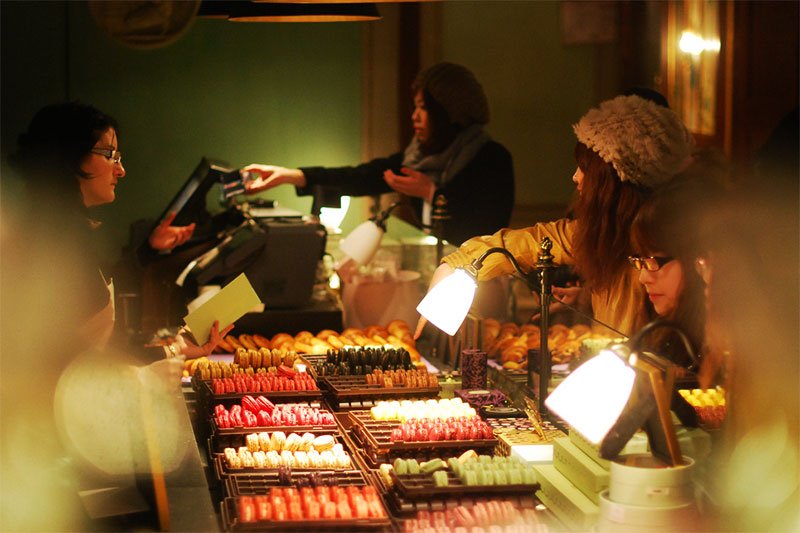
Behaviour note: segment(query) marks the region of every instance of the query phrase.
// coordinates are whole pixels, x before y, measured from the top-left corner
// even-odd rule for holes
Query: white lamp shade
[[[356,227],[347,237],[340,241],[340,249],[359,264],[368,264],[378,249],[384,232],[374,221],[368,220]]]
[[[442,280],[434,286],[416,308],[420,314],[437,327],[451,336],[456,333],[466,317],[472,304],[477,286],[477,281],[464,270],[459,268],[452,274]]]
[[[609,350],[604,350],[576,369],[553,391],[545,401],[545,405],[591,442],[597,444],[603,439],[622,413],[633,388],[636,372],[630,367],[616,354]]]

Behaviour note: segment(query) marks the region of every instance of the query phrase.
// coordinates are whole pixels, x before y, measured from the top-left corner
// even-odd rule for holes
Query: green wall
[[[566,204],[574,188],[571,179],[575,165],[573,153],[575,140],[571,127],[596,101],[594,46],[571,46],[562,44],[559,15],[561,3],[554,1],[496,1],[492,2],[447,2],[443,4],[442,54],[445,59],[470,66],[484,86],[491,106],[492,121],[487,129],[510,150],[514,158],[517,182],[516,204]]]
[[[256,161],[290,166],[354,164],[361,159],[361,72],[363,23],[307,24],[232,23],[223,20],[197,19],[176,43],[156,50],[133,50],[111,40],[94,24],[85,2],[0,2],[2,50],[2,151],[5,156],[35,111],[43,105],[70,97],[89,102],[114,115],[121,123],[120,145],[128,175],[118,187],[116,203],[98,209],[97,217],[105,221],[102,233],[108,258],[113,258],[127,241],[130,222],[157,216],[203,155],[222,159],[237,167]],[[572,124],[602,97],[597,72],[607,71],[609,60],[599,59],[597,45],[564,45],[560,33],[560,1],[515,1],[469,2],[452,1],[436,4],[442,15],[438,58],[467,64],[483,83],[493,111],[489,132],[513,153],[517,180],[517,205],[566,205],[574,188],[570,180],[574,169]],[[297,198],[291,187],[283,187],[263,194],[307,213],[311,200]],[[14,202],[19,188],[3,161],[1,194],[4,207]],[[344,224],[345,233],[360,221],[361,214],[353,211]],[[384,21],[370,23],[379,31]],[[393,234],[403,227],[391,223]]]
[[[255,24],[196,18],[189,30],[175,44],[155,50],[134,50],[110,40],[94,23],[84,2],[2,2],[2,97],[3,199],[6,206],[16,198],[18,187],[5,165],[5,156],[36,110],[44,105],[67,98],[89,102],[114,116],[120,123],[120,146],[127,175],[117,188],[117,201],[98,210],[96,216],[105,222],[103,233],[107,256],[112,259],[128,238],[128,227],[135,219],[158,216],[203,155],[222,159],[235,166],[258,162],[286,165],[351,164],[360,161],[360,93],[361,29],[358,23],[322,24]],[[308,212],[311,200],[297,198],[288,186],[268,194],[286,205]]]

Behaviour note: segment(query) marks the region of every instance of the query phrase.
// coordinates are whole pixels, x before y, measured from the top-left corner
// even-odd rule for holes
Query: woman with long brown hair
[[[523,270],[531,271],[537,261],[540,242],[547,236],[553,244],[551,252],[557,264],[572,265],[590,291],[594,318],[629,336],[645,323],[643,290],[626,260],[631,252],[629,229],[638,210],[653,189],[667,182],[688,164],[692,146],[691,136],[674,112],[638,95],[616,97],[591,110],[573,127],[578,140],[575,151],[578,167],[572,178],[578,193],[574,208],[574,218],[542,223],[523,229],[503,229],[491,236],[475,237],[467,241],[454,253],[446,257],[434,275],[431,287],[459,266],[465,266],[491,247],[504,247],[512,253]],[[479,281],[513,273],[513,265],[499,253],[486,257],[479,275]],[[425,320],[421,319],[416,333],[420,334]]]

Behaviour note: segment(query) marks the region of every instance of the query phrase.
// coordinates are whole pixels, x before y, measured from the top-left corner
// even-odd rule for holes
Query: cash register
[[[165,209],[160,220],[170,213],[177,213],[173,225],[197,224],[191,241],[167,261],[173,265],[169,272],[173,285],[182,295],[183,305],[196,295],[199,287],[206,285],[225,285],[241,273],[245,274],[265,306],[264,317],[247,316],[237,321],[237,331],[271,335],[275,328],[286,327],[289,333],[293,323],[308,323],[308,317],[297,317],[312,311],[311,324],[301,329],[312,328],[318,323],[321,329],[341,327],[341,309],[329,309],[329,304],[323,305],[323,318],[316,317],[313,310],[320,307],[320,303],[312,300],[318,265],[325,252],[326,231],[317,219],[278,205],[269,200],[237,201],[243,191],[239,169],[232,169],[222,162],[203,157],[188,179]],[[226,209],[212,216],[207,209],[207,198],[215,185],[219,185],[220,200]],[[185,307],[178,306],[183,317]]]

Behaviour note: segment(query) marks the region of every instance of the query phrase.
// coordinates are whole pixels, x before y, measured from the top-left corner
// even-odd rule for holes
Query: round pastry
[[[233,455],[228,458],[228,465],[230,469],[241,469],[243,466],[242,462],[238,455]]]
[[[286,437],[285,433],[281,431],[277,431],[272,433],[271,438],[271,449],[277,451],[281,451],[284,449],[286,441]]]
[[[260,449],[266,452],[271,449],[271,444],[270,435],[266,432],[260,432],[258,436],[259,445]]]
[[[246,435],[246,441],[247,449],[251,452],[256,452],[260,450],[260,445],[259,438],[258,434],[254,433]]]
[[[320,453],[320,461],[323,467],[333,467],[335,464],[335,458],[332,453],[328,450],[329,451],[324,451]]]
[[[438,487],[448,486],[449,482],[447,472],[439,470],[433,473],[434,485]]]
[[[270,468],[275,468],[281,465],[282,461],[280,456],[278,452],[274,450],[272,450],[266,453],[266,459],[267,463]]]
[[[290,467],[295,466],[295,462],[294,455],[291,451],[283,450],[280,454],[281,459],[284,466],[288,466]]]
[[[396,474],[399,475],[408,474],[408,464],[406,460],[401,458],[396,458],[393,464],[393,468]]]
[[[298,468],[308,468],[310,464],[307,452],[302,451],[298,451],[294,453],[294,465]]]
[[[267,466],[266,461],[266,453],[263,451],[257,451],[253,453],[253,460],[256,468],[264,468]]]
[[[350,457],[346,454],[343,454],[335,456],[336,463],[336,467],[343,469],[350,467],[351,463]]]
[[[313,442],[313,447],[319,452],[323,452],[327,450],[331,450],[335,443],[333,436],[329,435],[322,435],[315,438]]]
[[[300,444],[298,448],[300,450],[307,452],[311,450],[314,441],[316,437],[314,434],[306,432],[302,435]]]
[[[230,461],[231,456],[232,457],[236,457],[237,455],[236,451],[234,448],[228,447],[224,449],[224,455],[226,459],[226,460]]]
[[[317,468],[321,466],[320,461],[320,456],[318,452],[312,448],[311,450],[307,452],[307,456],[311,467]]]
[[[301,437],[295,433],[291,433],[286,439],[285,443],[284,448],[292,452],[297,451],[302,441]]]
[[[242,458],[242,466],[244,467],[251,468],[255,467],[255,464],[252,453],[248,451],[246,455]]]
[[[342,444],[340,443],[335,443],[331,450],[334,455],[339,455],[344,453],[344,449]]]

